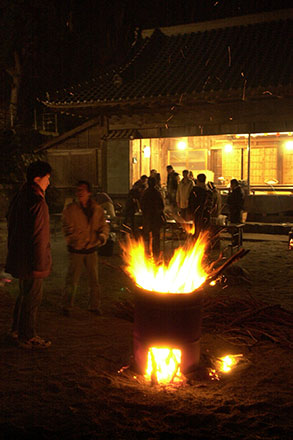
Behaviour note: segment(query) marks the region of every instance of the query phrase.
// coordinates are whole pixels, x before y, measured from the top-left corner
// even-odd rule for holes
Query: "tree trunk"
[[[10,97],[9,113],[10,117],[10,124],[11,128],[14,127],[15,122],[17,114],[18,102],[19,93],[21,78],[21,68],[20,57],[19,55],[15,50],[14,55],[14,67],[7,69],[7,73],[11,76],[12,80],[11,90]]]

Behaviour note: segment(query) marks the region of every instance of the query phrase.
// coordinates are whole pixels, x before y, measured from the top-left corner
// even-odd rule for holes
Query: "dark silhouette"
[[[42,299],[43,291],[43,279],[49,275],[51,268],[50,233],[49,212],[45,197],[45,192],[50,182],[51,167],[47,162],[37,161],[29,166],[26,173],[27,181],[13,199],[10,205],[7,217],[8,223],[8,250],[6,262],[6,272],[19,279],[19,293],[14,309],[11,335],[18,343],[20,347],[28,349],[49,347],[52,343],[36,335],[36,324],[38,309]]]

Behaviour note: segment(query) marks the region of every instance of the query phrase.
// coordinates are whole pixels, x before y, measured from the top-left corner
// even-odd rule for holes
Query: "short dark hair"
[[[165,168],[172,170],[173,168],[173,166],[171,165],[167,165],[167,167]]]
[[[205,183],[206,179],[206,175],[202,173],[201,173],[197,175],[197,180],[202,183]]]
[[[51,174],[52,169],[49,163],[42,161],[38,161],[34,162],[29,165],[26,172],[26,176],[28,183],[32,183],[36,177],[43,177],[47,175],[47,174]]]
[[[84,180],[79,180],[76,185],[76,187],[78,187],[82,185],[85,185],[87,188],[88,192],[91,192],[92,191],[91,186],[91,185],[88,181]]]
[[[157,182],[156,181],[155,177],[149,177],[148,180],[148,184],[150,188],[154,188]]]
[[[231,179],[230,184],[234,184],[238,185],[239,184],[238,180],[234,178],[235,179]]]

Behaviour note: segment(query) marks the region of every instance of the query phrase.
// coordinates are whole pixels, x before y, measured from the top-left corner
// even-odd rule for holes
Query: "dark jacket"
[[[244,194],[242,189],[240,186],[236,186],[229,194],[227,199],[227,203],[229,208],[230,214],[230,221],[233,223],[241,223],[241,213],[244,207]]]
[[[22,279],[33,278],[44,278],[48,276],[50,272],[52,263],[50,245],[50,229],[48,208],[43,191],[35,182],[33,185],[25,184],[15,196],[10,205],[7,216],[8,226],[8,250],[6,262],[6,272],[11,274],[13,277]]]
[[[146,222],[151,225],[156,225],[158,226],[162,224],[163,216],[164,204],[162,196],[159,190],[150,187],[144,191],[141,201],[141,207],[143,215],[143,219],[144,223]]]
[[[188,205],[190,213],[193,216],[196,223],[199,222],[208,225],[210,218],[212,207],[212,192],[204,186],[195,185],[192,190],[189,197]]]

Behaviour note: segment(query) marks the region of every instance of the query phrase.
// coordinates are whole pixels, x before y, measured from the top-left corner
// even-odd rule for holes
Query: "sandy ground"
[[[133,305],[132,283],[119,268],[121,261],[118,246],[113,256],[100,258],[100,273],[103,290],[103,317],[91,316],[87,310],[86,279],[82,278],[74,312],[70,318],[61,316],[59,307],[67,262],[66,246],[59,231],[52,241],[54,267],[51,275],[45,282],[45,292],[39,315],[38,333],[53,340],[51,348],[45,351],[25,351],[7,342],[5,335],[9,328],[17,289],[17,280],[0,287],[0,331],[1,335],[0,388],[0,439],[236,439],[280,439],[285,440],[293,438],[292,421],[292,376],[293,252],[287,250],[286,242],[277,237],[268,241],[244,241],[244,248],[251,250],[246,256],[227,271],[225,281],[206,294],[203,316],[200,363],[198,369],[179,387],[164,387],[147,383],[133,369],[132,355]],[[242,360],[229,375],[220,374],[220,380],[211,380],[208,373],[215,359],[228,353],[243,354]],[[2,233],[0,245],[0,264],[5,262],[5,241]],[[121,368],[128,366],[122,373],[117,373]]]

